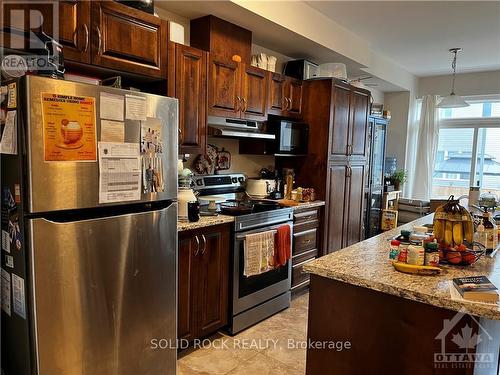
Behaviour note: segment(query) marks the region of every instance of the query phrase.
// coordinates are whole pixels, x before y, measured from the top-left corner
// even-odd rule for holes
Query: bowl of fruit
[[[472,243],[468,243],[464,242],[463,244],[452,246],[441,246],[439,249],[440,263],[454,265],[466,266],[470,265],[474,263],[484,254],[485,250],[483,245],[477,242]]]

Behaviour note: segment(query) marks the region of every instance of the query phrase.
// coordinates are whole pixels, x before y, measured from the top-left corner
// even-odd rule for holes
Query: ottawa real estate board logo
[[[46,36],[49,34],[52,39],[56,41],[59,40],[59,7],[57,1],[39,1],[35,0],[25,1],[15,1],[3,0],[0,5],[2,25],[6,33],[0,33],[2,49],[1,64],[2,74],[3,78],[16,78],[22,76],[29,71],[47,70],[50,60],[45,53],[48,49]],[[9,52],[18,50],[31,51],[31,53],[19,55]]]
[[[443,328],[438,334],[435,339],[440,341],[440,351],[434,354],[434,368],[463,369],[472,369],[476,368],[489,369],[495,369],[498,362],[498,350],[494,351],[493,338],[486,329],[483,322],[468,314],[466,310],[464,309],[455,314],[452,319],[445,319],[443,322]]]

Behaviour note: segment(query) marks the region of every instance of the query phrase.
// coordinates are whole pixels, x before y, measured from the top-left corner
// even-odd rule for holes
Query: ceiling
[[[332,20],[369,42],[373,50],[383,55],[408,71],[418,76],[427,76],[451,73],[451,55],[448,51],[449,48],[462,47],[463,51],[458,58],[457,72],[483,71],[500,69],[500,1],[306,1],[309,5],[319,11]]]

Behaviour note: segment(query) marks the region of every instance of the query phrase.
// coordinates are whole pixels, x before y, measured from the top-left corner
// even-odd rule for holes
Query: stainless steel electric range
[[[246,177],[242,174],[230,174],[226,175],[194,176],[194,189],[198,194],[202,212],[207,212],[210,201],[214,201],[220,214],[235,216],[233,228],[233,245],[231,253],[231,288],[230,319],[229,330],[231,334],[235,334],[276,313],[290,306],[291,292],[291,260],[281,267],[262,274],[249,277],[243,276],[244,262],[244,243],[246,235],[275,229],[284,224],[289,224],[292,236],[293,224],[293,210],[289,208],[283,208],[276,202],[268,200],[254,200],[247,196],[245,192]]]

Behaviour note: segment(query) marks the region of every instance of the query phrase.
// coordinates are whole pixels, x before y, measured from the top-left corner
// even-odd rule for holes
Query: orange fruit
[[[457,264],[461,263],[462,259],[462,256],[460,252],[458,251],[448,251],[446,254],[446,259],[449,263],[453,264]]]

